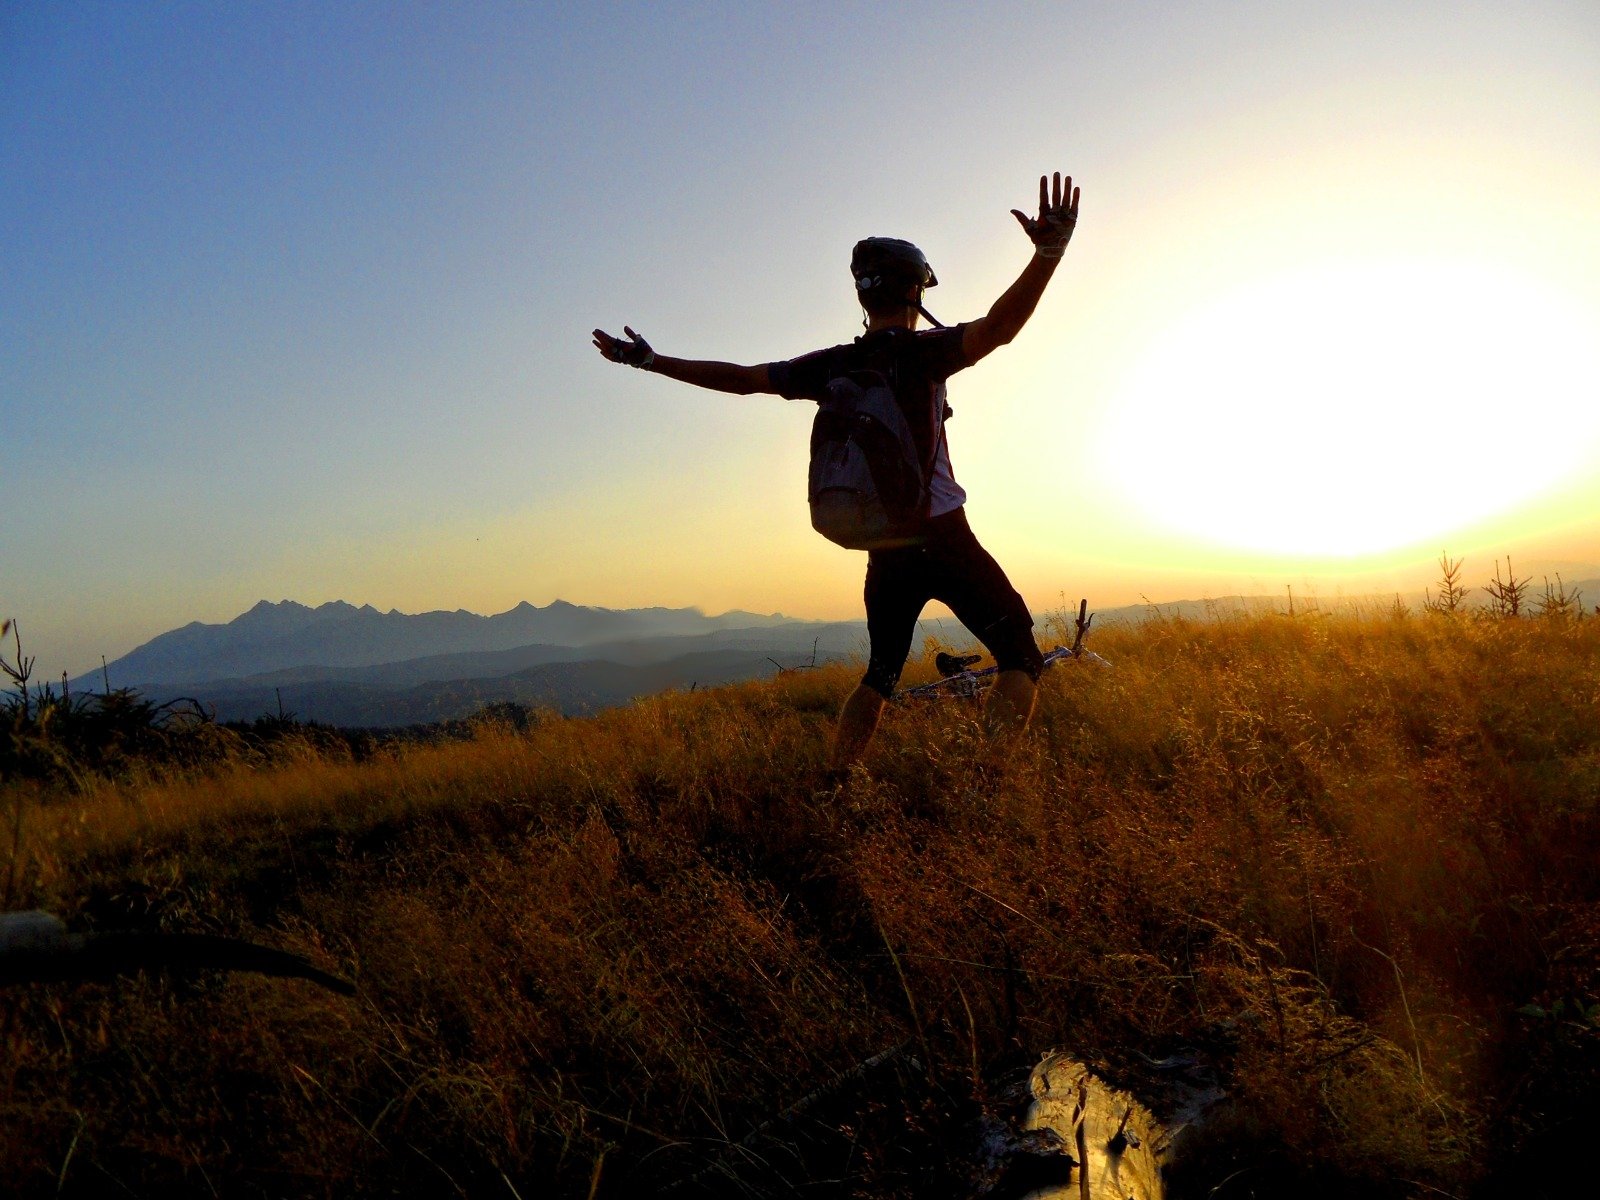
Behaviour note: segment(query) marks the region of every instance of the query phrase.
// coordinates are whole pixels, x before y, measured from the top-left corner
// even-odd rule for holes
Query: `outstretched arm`
[[[623,363],[703,388],[735,394],[772,393],[767,364],[743,365],[711,360],[680,359],[656,354],[647,342],[630,328],[624,326],[626,340],[614,337],[599,329],[593,330],[593,344],[608,361]]]
[[[1064,178],[1057,172],[1052,179],[1041,175],[1038,218],[1030,218],[1018,209],[1011,211],[1036,247],[1034,255],[1017,279],[994,304],[986,315],[965,327],[962,345],[964,357],[971,363],[980,360],[995,349],[1012,341],[1032,315],[1070,240],[1077,220],[1080,189],[1073,187],[1070,176]]]

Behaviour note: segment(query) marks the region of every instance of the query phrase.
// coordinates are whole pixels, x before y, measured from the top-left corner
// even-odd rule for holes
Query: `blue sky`
[[[764,362],[849,338],[857,328],[845,266],[852,241],[872,232],[914,238],[940,271],[929,306],[947,322],[979,315],[1027,259],[1008,208],[1028,205],[1041,170],[1070,170],[1084,187],[1084,215],[1067,263],[1023,339],[952,384],[954,456],[978,527],[1038,609],[1087,590],[1102,603],[1325,580],[1333,588],[1427,571],[1443,539],[1457,552],[1595,564],[1590,409],[1599,332],[1600,12],[1591,4],[1348,4],[1324,14],[1291,3],[968,5],[76,4],[0,4],[0,475],[10,499],[0,534],[0,612],[19,617],[42,668],[78,670],[190,619],[226,620],[262,597],[498,611],[517,603],[682,604],[847,617],[858,603],[861,564],[808,531],[800,489],[809,412],[777,399],[712,396],[609,367],[588,346],[588,329],[633,324],[666,353]],[[1306,422],[1267,438],[1241,407],[1231,438],[1204,445],[1242,391],[1299,396],[1311,376],[1258,377],[1248,331],[1270,324],[1229,300],[1238,343],[1161,370],[1218,297],[1264,295],[1287,308],[1331,265],[1390,283],[1394,322],[1482,287],[1487,330],[1515,330],[1517,354],[1470,368],[1484,379],[1546,361],[1536,397],[1471,396],[1470,379],[1410,424],[1462,428],[1461,455],[1507,450],[1492,431],[1551,397],[1552,429],[1509,446],[1525,477],[1508,508],[1457,522],[1399,494],[1384,502],[1415,517],[1399,544],[1362,525],[1316,543],[1326,480],[1305,488],[1303,523],[1248,529],[1188,501],[1208,483],[1183,471],[1259,437],[1245,463],[1314,458],[1320,435]],[[1372,339],[1308,299],[1296,363]],[[1351,461],[1343,477],[1369,492],[1373,470]],[[1397,374],[1388,360],[1358,363],[1368,379]]]

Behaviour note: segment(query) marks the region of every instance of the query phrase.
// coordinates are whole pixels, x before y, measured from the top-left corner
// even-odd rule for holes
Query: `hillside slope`
[[[831,668],[708,692],[663,696],[581,720],[546,719],[522,734],[485,725],[472,742],[412,746],[353,761],[302,747],[214,772],[2,794],[19,823],[4,905],[54,909],[78,927],[139,927],[242,933],[303,953],[358,982],[354,1001],[281,980],[210,976],[10,989],[0,1065],[0,1173],[20,1195],[99,1195],[109,1177],[139,1195],[495,1194],[563,1196],[854,1194],[915,1197],[972,1194],[980,1118],[1000,1088],[1051,1047],[1068,1046],[1160,1110],[1173,1102],[1173,1063],[1228,1092],[1176,1174],[1174,1196],[1266,1194],[1326,1197],[1557,1194],[1558,1171],[1581,1165],[1600,1074],[1600,622],[1255,618],[1200,624],[1174,619],[1095,634],[1109,670],[1071,664],[1047,676],[1035,730],[1011,752],[990,744],[961,702],[891,710],[869,764],[837,789],[823,785],[826,734],[853,675]]]
[[[641,697],[675,689],[691,690],[772,675],[780,666],[766,652],[731,649],[692,652],[659,662],[628,664],[599,660],[551,660],[503,675],[420,682],[409,686],[353,682],[296,682],[280,686],[248,681],[197,688],[197,697],[219,721],[246,721],[274,713],[278,705],[298,718],[349,728],[404,726],[464,719],[488,704],[511,702],[534,708],[548,708],[567,715],[587,714]]]

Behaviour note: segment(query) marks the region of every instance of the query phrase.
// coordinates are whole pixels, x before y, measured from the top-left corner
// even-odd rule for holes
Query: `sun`
[[[1496,267],[1474,263],[1389,260],[1321,266],[1256,280],[1187,313],[1149,342],[1122,377],[1098,436],[1095,457],[1110,484],[1160,526],[1215,543],[1283,555],[1352,557],[1427,542],[1523,504],[1600,459],[1600,316],[1558,290]]]

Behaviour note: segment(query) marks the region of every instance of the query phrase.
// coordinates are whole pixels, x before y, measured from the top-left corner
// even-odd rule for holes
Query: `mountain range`
[[[223,720],[247,720],[278,713],[344,726],[399,726],[463,718],[487,703],[507,701],[578,715],[666,689],[716,685],[840,659],[865,660],[868,646],[865,621],[828,622],[736,611],[710,617],[695,608],[606,609],[556,601],[542,608],[525,602],[490,617],[457,609],[410,615],[337,601],[316,606],[265,600],[223,625],[191,622],[70,683],[73,693],[101,690],[106,683],[133,688],[154,702],[193,697]],[[1285,609],[1288,597],[1231,597],[1123,607],[1099,613],[1099,624],[1159,615],[1202,619],[1242,609]],[[927,630],[958,646],[971,643],[959,624],[933,621]],[[1567,585],[1568,595],[1580,588],[1590,610],[1600,596],[1600,578]],[[1377,596],[1334,600],[1387,607],[1393,597]],[[1297,597],[1297,611],[1312,611],[1319,602]],[[1483,604],[1482,588],[1471,591],[1468,603]],[[1405,598],[1415,609],[1422,597]],[[1541,594],[1530,587],[1529,604]],[[1038,636],[1050,638],[1041,621]]]
[[[793,623],[780,614],[729,613],[709,618],[696,609],[655,608],[623,610],[582,607],[559,600],[543,608],[524,602],[501,614],[485,616],[462,610],[406,614],[336,601],[313,608],[287,600],[275,604],[264,600],[226,624],[191,623],[161,635],[112,663],[117,678],[149,685],[232,678],[297,668],[361,667],[427,657],[502,651],[535,644],[580,648],[629,638],[697,635],[723,630],[771,627]]]
[[[496,616],[440,611],[411,615],[337,601],[313,607],[286,600],[260,603],[225,624],[192,623],[160,635],[111,663],[70,683],[74,692],[99,691],[107,680],[159,702],[186,696],[198,700],[222,720],[245,720],[282,711],[304,719],[351,726],[403,725],[460,718],[487,703],[506,700],[579,714],[669,688],[721,684],[791,667],[866,653],[865,622],[816,622],[742,611],[709,617],[697,609],[646,608],[621,610],[580,606],[558,600],[543,608],[525,602]]]

